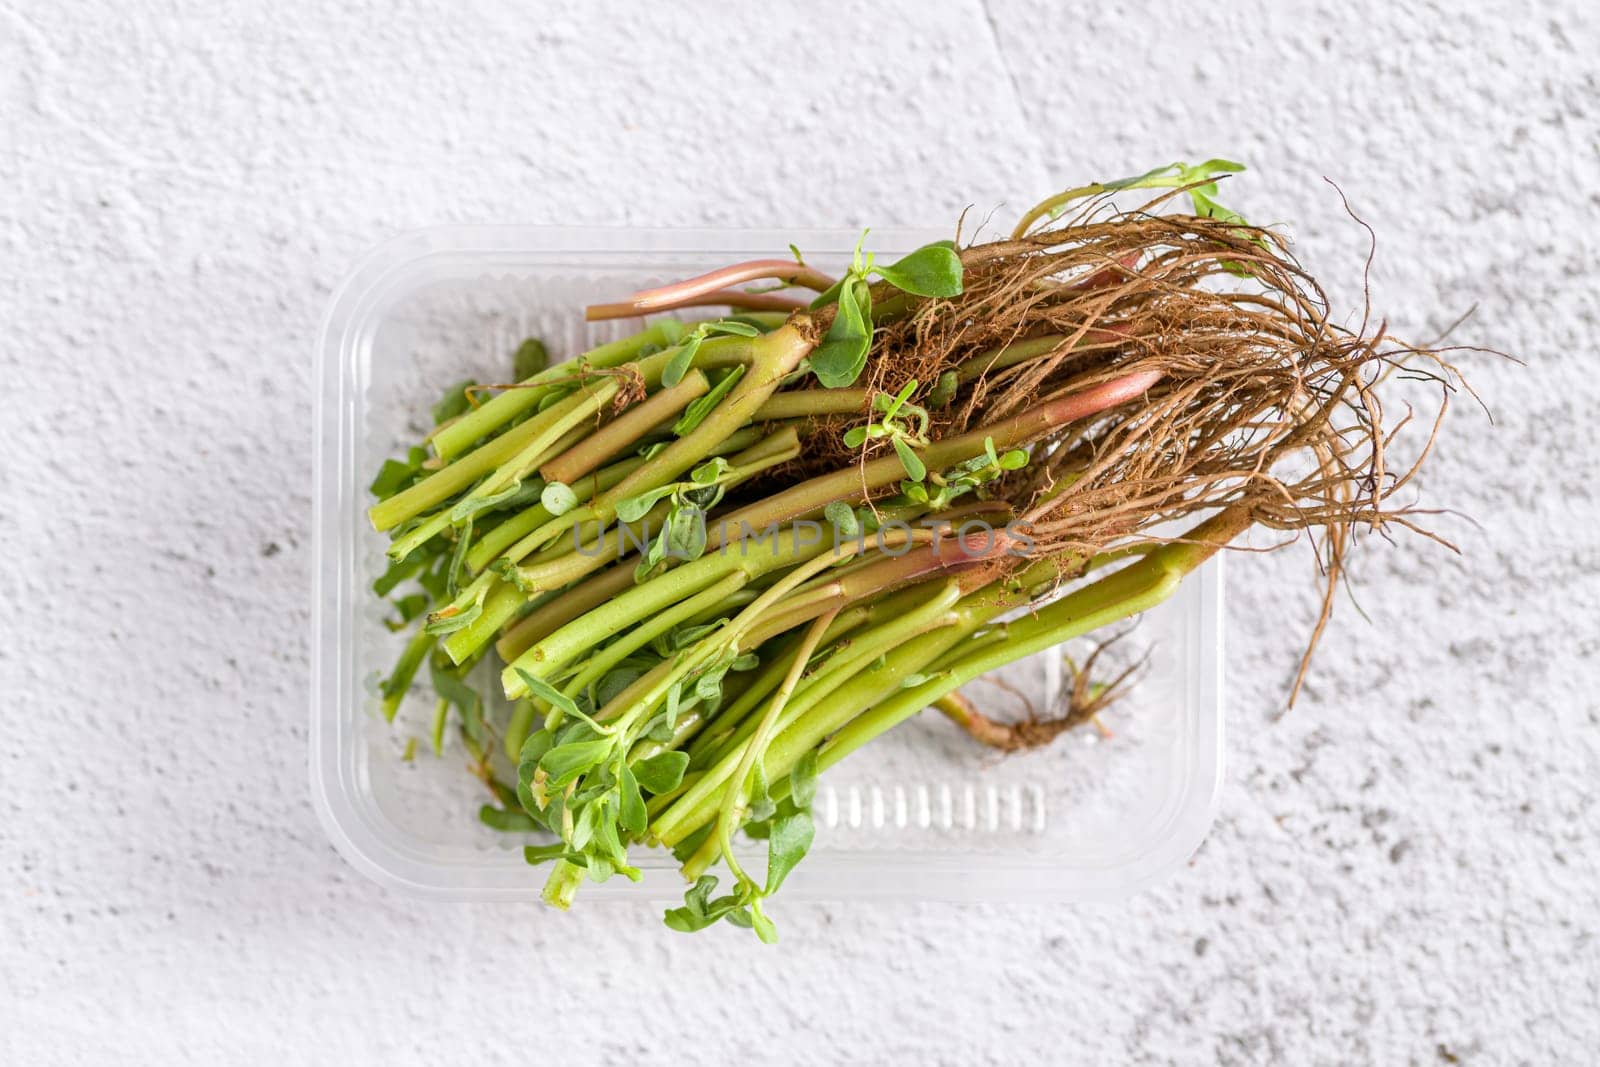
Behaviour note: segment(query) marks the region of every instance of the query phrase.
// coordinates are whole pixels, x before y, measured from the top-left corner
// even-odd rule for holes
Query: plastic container
[[[360,870],[386,886],[443,900],[534,899],[545,876],[521,860],[520,840],[478,824],[483,787],[463,771],[466,755],[452,740],[441,760],[420,743],[414,761],[401,760],[407,737],[425,735],[431,701],[415,693],[392,727],[377,712],[376,686],[404,640],[382,626],[383,609],[367,588],[382,568],[385,541],[365,521],[366,486],[379,464],[427,431],[429,406],[446,385],[464,377],[503,382],[516,344],[531,334],[565,357],[639,327],[637,322],[584,324],[582,305],[741,259],[782,255],[792,241],[825,270],[847,262],[857,231],[666,230],[451,226],[394,238],[366,257],[334,295],[317,344],[310,757],[315,806],[335,846]],[[1120,897],[1176,868],[1190,856],[1210,826],[1222,769],[1220,559],[1194,574],[1171,601],[1146,615],[1114,649],[1122,662],[1149,653],[1139,685],[1105,717],[1114,738],[1078,729],[1043,750],[1002,758],[973,744],[934,712],[915,717],[826,774],[818,792],[816,844],[783,888],[783,898],[1020,899],[1086,900]],[[1011,690],[977,682],[967,692],[989,708],[1025,697],[1046,711],[1061,697],[1064,652],[1022,662],[1006,672]],[[585,885],[584,898],[676,899],[683,885],[670,857],[660,850],[633,849],[645,881]],[[873,230],[870,247],[891,256],[946,234]]]

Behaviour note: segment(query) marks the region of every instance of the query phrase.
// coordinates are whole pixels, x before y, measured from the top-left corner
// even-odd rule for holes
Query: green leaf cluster
[[[813,301],[813,308],[836,304],[835,316],[826,335],[809,357],[810,368],[821,384],[832,389],[853,385],[864,367],[873,335],[872,298],[868,278],[875,274],[889,285],[911,295],[932,298],[950,298],[963,292],[962,264],[952,242],[939,242],[919,248],[891,265],[878,265],[873,254],[862,252],[865,231],[854,252],[851,266],[840,281]]]
[[[909,479],[915,482],[921,482],[927,473],[924,463],[914,450],[914,446],[926,446],[928,442],[929,415],[927,409],[909,401],[919,384],[912,378],[896,394],[878,393],[873,398],[873,407],[880,417],[864,425],[851,428],[842,436],[846,447],[860,448],[869,440],[889,439]]]
[[[744,831],[750,837],[768,842],[766,879],[759,884],[747,879],[738,879],[730,893],[712,898],[719,879],[710,875],[700,877],[686,893],[683,906],[666,911],[663,922],[671,929],[692,933],[724,920],[737,927],[752,929],[763,942],[770,944],[779,940],[776,926],[765,914],[761,903],[776,893],[812,846],[815,830],[811,809],[815,794],[818,769],[816,753],[809,753],[798,762],[789,777],[787,795],[774,800],[758,764]]]

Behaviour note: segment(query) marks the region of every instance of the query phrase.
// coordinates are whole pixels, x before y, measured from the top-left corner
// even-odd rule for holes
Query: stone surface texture
[[[808,4],[210,3],[0,0],[0,694],[0,1062],[688,1062],[780,1057],[801,1062],[1588,1062],[1600,1040],[1600,453],[1595,444],[1600,231],[1600,18],[1589,3],[946,3]],[[1346,215],[1330,177],[1379,236],[1370,297],[1399,333],[1429,338],[1475,306],[1453,338],[1520,357],[1462,359],[1494,422],[1464,397],[1420,489],[1461,556],[1410,537],[1361,555],[1352,582],[1366,619],[1343,603],[1302,701],[1285,715],[1286,684],[1313,613],[1304,551],[1236,561],[1228,577],[1229,770],[1216,828],[1185,872],[1115,907],[796,904],[783,909],[784,945],[759,952],[736,930],[688,939],[665,930],[652,906],[589,907],[564,917],[508,906],[437,905],[380,891],[331,850],[309,804],[306,772],[312,339],[332,289],[361,252],[400,229],[449,221],[701,225],[938,225],[970,205],[1002,216],[1065,184],[1212,154],[1252,163],[1234,198],[1251,217],[1290,225],[1302,257],[1357,314],[1368,235]]]

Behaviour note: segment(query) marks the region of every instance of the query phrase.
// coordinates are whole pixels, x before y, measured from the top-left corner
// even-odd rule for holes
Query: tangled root
[[[1393,503],[1426,457],[1460,377],[1444,352],[1399,342],[1366,314],[1354,330],[1333,322],[1323,288],[1296,262],[1279,234],[1243,224],[1181,214],[1117,213],[1101,207],[1053,229],[963,249],[964,292],[954,299],[913,302],[882,286],[873,295],[884,308],[907,305],[878,332],[863,380],[871,390],[895,393],[911,377],[920,384],[914,400],[924,401],[943,374],[962,383],[950,403],[930,414],[932,439],[969,431],[1040,404],[1137,371],[1159,371],[1161,382],[1141,397],[1033,442],[1030,465],[987,488],[1033,526],[1034,556],[1094,555],[1171,539],[1170,525],[1224,508],[1241,508],[1267,529],[1313,534],[1327,590],[1312,647],[1326,622],[1354,529],[1399,526],[1440,540],[1418,523],[1423,511]],[[1439,388],[1438,412],[1418,456],[1402,470],[1391,465],[1386,451],[1412,413],[1387,423],[1381,395],[1384,380],[1400,369]],[[839,438],[860,416],[815,420],[805,455],[784,476],[809,476],[885,454],[887,442],[847,450]]]

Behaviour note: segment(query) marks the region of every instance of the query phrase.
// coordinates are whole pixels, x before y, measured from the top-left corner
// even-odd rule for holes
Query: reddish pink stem
[[[1109,286],[1123,279],[1136,267],[1142,254],[1136,251],[1123,254],[1116,260],[1117,266],[1105,266],[1069,286],[1070,289],[1091,290]]]
[[[1164,373],[1155,369],[1133,373],[1083,390],[1046,406],[1061,424],[1097,414],[1111,407],[1133,400],[1146,392],[1161,380]]]
[[[772,293],[755,293],[734,289],[723,289],[678,300],[665,307],[640,308],[635,302],[591,305],[584,310],[587,321],[598,321],[639,316],[653,311],[670,310],[687,307],[712,306],[724,306],[750,310],[791,311],[806,307],[809,302]]]
[[[780,281],[822,292],[833,286],[835,280],[822,273],[792,260],[768,259],[735,264],[664,286],[635,292],[627,301],[588,309],[588,319],[621,317],[691,305],[687,301],[721,291],[744,282],[764,280]],[[626,313],[615,313],[624,306],[629,309]],[[593,314],[598,310],[605,313],[600,315]],[[724,298],[716,303],[727,303]]]

